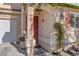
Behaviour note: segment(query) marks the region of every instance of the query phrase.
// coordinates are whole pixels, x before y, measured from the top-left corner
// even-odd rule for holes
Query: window
[[[70,17],[70,26],[73,27],[74,27],[74,14],[71,14]]]
[[[76,17],[76,27],[78,27],[79,29],[79,17]]]

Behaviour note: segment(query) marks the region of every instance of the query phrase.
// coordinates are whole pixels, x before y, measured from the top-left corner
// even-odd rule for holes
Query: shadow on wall
[[[11,42],[16,42],[16,20],[7,20],[10,21],[10,32],[5,32],[3,38],[2,39],[2,43]],[[7,27],[6,26],[6,28],[7,28]]]

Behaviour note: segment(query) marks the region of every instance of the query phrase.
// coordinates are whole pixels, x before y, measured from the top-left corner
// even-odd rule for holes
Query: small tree
[[[57,50],[61,48],[64,48],[63,40],[64,38],[64,33],[63,29],[64,31],[62,24],[59,22],[58,22],[54,24],[54,27],[56,31],[56,35],[57,39],[56,37],[57,43]]]

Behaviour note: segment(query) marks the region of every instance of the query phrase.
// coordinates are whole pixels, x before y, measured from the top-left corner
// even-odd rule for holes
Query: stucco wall
[[[43,47],[46,50],[50,52],[51,51],[51,42],[53,42],[53,44],[52,44],[52,50],[55,50],[56,49],[56,46],[53,46],[53,44],[55,44],[54,38],[55,39],[55,34],[54,35],[55,31],[53,27],[53,26],[55,22],[55,18],[54,15],[56,11],[55,10],[50,8],[50,6],[46,6],[41,8],[43,8],[43,11],[41,11],[39,16],[39,26],[38,26],[38,39],[39,39],[39,43],[41,45],[41,47]],[[53,40],[51,41],[51,40]],[[54,41],[54,42],[53,42]]]

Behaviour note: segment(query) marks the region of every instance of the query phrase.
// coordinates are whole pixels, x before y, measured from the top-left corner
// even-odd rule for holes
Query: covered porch
[[[35,38],[38,46],[39,43],[40,45],[41,46],[47,50],[48,51],[50,51],[52,49],[55,50],[56,48],[54,45],[51,49],[51,45],[52,43],[51,42],[51,38],[53,38],[53,41],[52,41],[55,46],[56,44],[55,40],[54,42],[55,36],[55,32],[54,34],[55,30],[53,27],[54,23],[57,21],[59,21],[61,9],[62,9],[65,11],[69,11],[71,13],[75,13],[79,12],[78,9],[78,7],[70,7],[73,5],[65,4],[39,4],[35,5],[33,4],[28,5],[30,6],[26,5],[24,6],[27,6],[25,11],[24,12],[26,11],[27,12],[26,16],[27,14],[27,19],[28,21],[28,18],[31,18],[29,17],[28,16],[28,13],[32,12],[30,13],[33,13],[32,16],[31,16],[33,20],[31,21],[33,21],[32,25],[35,25],[31,27],[33,28],[35,29],[33,29],[34,31],[31,30],[32,32],[32,36],[33,36],[34,33],[34,37]],[[29,32],[27,31],[29,31],[28,28],[29,27],[31,26],[27,25],[26,24],[23,26],[27,26],[23,28],[27,28],[25,29],[27,33],[28,36],[29,33],[29,35],[30,37],[31,33],[30,35]],[[63,21],[63,25],[67,26],[66,25],[66,19],[63,19],[62,23]],[[29,11],[28,12],[28,8],[31,7],[35,10]],[[65,5],[70,5],[68,7]],[[27,24],[28,24],[28,22],[26,21]],[[64,9],[63,8],[64,6]],[[66,31],[66,28],[65,29]],[[32,37],[31,38],[33,38],[33,37]]]

